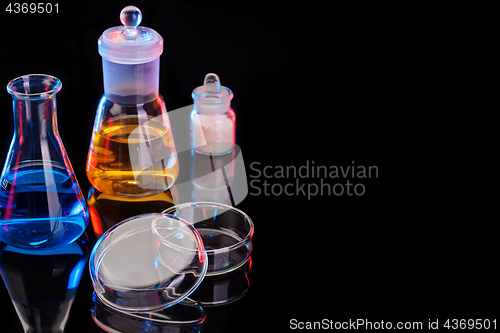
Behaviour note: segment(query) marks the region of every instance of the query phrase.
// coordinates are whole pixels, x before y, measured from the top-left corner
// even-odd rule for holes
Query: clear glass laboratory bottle
[[[62,87],[61,81],[53,76],[43,75],[26,75],[13,80],[8,84],[7,89],[13,98],[15,130],[8,155],[0,179],[0,238],[11,246],[30,249],[44,249],[62,246],[70,243],[82,235],[87,225],[89,215],[87,206],[58,132],[56,114],[56,95]]]
[[[114,196],[134,198],[149,196],[165,191],[172,186],[178,175],[179,170],[177,156],[164,100],[158,92],[159,78],[159,57],[163,51],[163,39],[156,31],[139,25],[143,17],[139,9],[133,6],[128,6],[121,11],[120,18],[124,26],[114,27],[106,30],[99,39],[98,44],[99,53],[102,57],[104,86],[105,92],[98,105],[87,161],[87,178],[98,191]]]
[[[230,152],[234,149],[235,141],[235,113],[230,107],[230,102],[233,97],[232,91],[228,87],[221,86],[219,78],[215,73],[210,73],[205,76],[204,85],[193,90],[192,97],[194,101],[194,108],[191,114],[191,145],[197,153],[216,155],[226,154]]]

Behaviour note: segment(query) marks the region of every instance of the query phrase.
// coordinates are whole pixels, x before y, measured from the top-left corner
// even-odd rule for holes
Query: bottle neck
[[[223,114],[229,111],[230,109],[230,102],[228,101],[224,103],[220,104],[216,104],[204,103],[196,101],[194,103],[196,111],[200,114],[213,115],[219,114]]]
[[[153,100],[158,96],[159,76],[159,57],[150,62],[141,64],[120,64],[108,61],[103,57],[103,73],[105,96],[112,101],[121,104],[142,104]]]

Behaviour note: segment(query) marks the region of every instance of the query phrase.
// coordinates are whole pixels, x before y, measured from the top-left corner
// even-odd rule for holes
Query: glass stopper
[[[220,96],[221,92],[221,86],[219,78],[216,74],[212,73],[210,73],[205,76],[204,83],[204,93],[211,96],[216,95],[213,97],[217,97]]]
[[[142,14],[140,10],[136,7],[134,6],[127,6],[121,11],[120,16],[120,20],[123,25],[128,29],[136,29],[137,26],[141,24],[142,18]]]

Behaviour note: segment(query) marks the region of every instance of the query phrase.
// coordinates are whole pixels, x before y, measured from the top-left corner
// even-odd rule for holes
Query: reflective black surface
[[[478,150],[487,140],[475,141],[474,130],[482,130],[484,121],[473,127],[475,102],[465,109],[463,99],[471,95],[458,93],[453,86],[466,80],[462,75],[469,64],[477,64],[464,56],[477,48],[462,45],[460,27],[469,21],[449,22],[449,10],[438,12],[435,7],[386,8],[378,3],[373,5],[296,4],[260,1],[238,5],[233,2],[169,1],[134,1],[143,13],[143,25],[156,29],[165,39],[165,50],[160,62],[160,90],[170,111],[191,104],[191,90],[201,84],[205,74],[214,71],[235,94],[231,104],[236,114],[236,141],[243,153],[248,179],[284,186],[293,183],[294,195],[266,195],[249,186],[249,195],[237,205],[256,222],[250,290],[240,300],[218,307],[206,307],[205,333],[287,331],[292,317],[302,321],[329,319],[341,321],[358,318],[391,321],[457,318],[489,318],[499,315],[494,303],[498,288],[496,223],[487,213],[492,197],[479,186],[491,186],[491,175],[481,168],[486,164],[496,166]],[[61,6],[59,15],[0,13],[6,28],[0,52],[0,84],[27,73],[55,74],[64,84],[58,96],[59,130],[83,192],[91,190],[85,174],[85,164],[98,101],[103,92],[101,58],[97,52],[97,39],[104,30],[119,23],[118,14],[128,1],[86,1],[78,6]],[[259,175],[251,166],[261,171],[267,166],[297,167],[313,163],[318,166],[377,165],[379,178],[357,179],[367,187],[363,196],[314,195],[309,198],[297,188],[302,184],[321,184],[320,178],[296,178]],[[90,317],[92,288],[86,267],[66,325],[66,332],[103,332]],[[0,158],[6,157],[13,129],[11,97],[0,90]],[[1,332],[22,332],[22,327],[5,287],[0,286]],[[347,182],[343,177],[322,180],[331,184]],[[96,240],[90,223],[87,231],[91,243]],[[467,161],[482,169],[474,172],[464,165]]]
[[[88,236],[84,234],[73,242],[64,246],[48,250],[31,250],[15,248],[2,242],[0,246],[0,270],[4,283],[7,288],[12,302],[25,332],[39,332],[62,333],[68,319],[70,309],[76,295],[80,280],[85,269],[90,250]]]

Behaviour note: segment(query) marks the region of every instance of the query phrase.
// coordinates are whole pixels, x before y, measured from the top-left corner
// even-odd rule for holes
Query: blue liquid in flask
[[[44,75],[32,75],[21,77],[10,82],[7,89],[13,97],[14,115],[16,128],[9,152],[0,179],[0,239],[11,246],[29,249],[47,249],[67,245],[83,234],[88,222],[88,209],[57,130],[55,94],[61,89],[61,83],[57,78]]]
[[[85,202],[77,195],[79,191],[78,185],[66,171],[64,167],[52,165],[52,170],[37,168],[32,166],[22,167],[12,172],[4,178],[2,188],[0,192],[0,216],[4,217],[3,225],[0,229],[0,238],[6,243],[17,247],[40,248],[50,248],[67,244],[78,238],[84,232],[87,222],[88,214]]]

